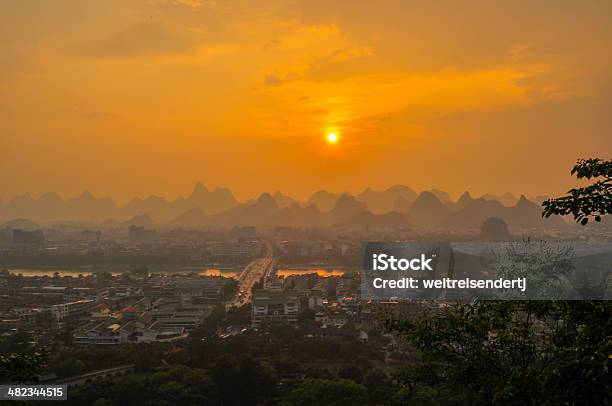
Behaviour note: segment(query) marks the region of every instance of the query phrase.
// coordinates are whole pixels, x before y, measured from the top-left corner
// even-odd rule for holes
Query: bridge
[[[243,270],[238,278],[238,291],[235,297],[228,303],[227,307],[235,306],[238,307],[250,303],[253,285],[261,279],[268,275],[274,269],[274,260],[272,247],[271,243],[266,242],[266,248],[267,252],[265,257],[256,259],[250,262]]]
[[[124,365],[100,370],[93,371],[79,375],[65,378],[55,379],[45,383],[61,385],[67,385],[69,388],[88,384],[93,382],[124,375],[135,371],[135,364]]]

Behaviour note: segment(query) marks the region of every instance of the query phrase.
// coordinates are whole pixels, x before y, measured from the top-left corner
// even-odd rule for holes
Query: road
[[[253,285],[271,272],[274,264],[274,260],[270,244],[267,244],[267,253],[265,257],[256,259],[250,262],[241,273],[238,279],[239,285],[237,294],[232,300],[229,305],[232,306],[241,306],[250,303]]]

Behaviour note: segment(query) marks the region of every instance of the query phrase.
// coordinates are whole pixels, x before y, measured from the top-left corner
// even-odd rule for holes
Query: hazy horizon
[[[129,196],[125,199],[119,199],[114,196],[99,194],[87,189],[73,195],[64,195],[56,191],[48,190],[41,193],[34,193],[26,192],[9,196],[4,196],[0,194],[0,201],[4,204],[10,203],[13,199],[29,195],[33,200],[37,200],[50,193],[55,194],[61,199],[65,201],[80,198],[83,194],[88,193],[98,199],[111,198],[113,202],[119,206],[125,205],[135,199],[146,199],[152,197],[157,197],[162,198],[170,202],[180,198],[186,198],[193,194],[195,188],[200,184],[204,186],[208,192],[212,192],[218,189],[225,189],[229,191],[240,204],[255,200],[264,194],[269,194],[273,196],[278,193],[296,200],[300,203],[306,203],[316,192],[326,192],[338,195],[346,194],[352,196],[358,195],[368,190],[375,192],[383,192],[395,187],[408,187],[418,194],[435,190],[442,192],[447,193],[452,201],[457,201],[463,193],[468,192],[471,197],[475,199],[485,195],[490,195],[501,196],[509,193],[517,200],[523,195],[528,198],[532,198],[540,196],[549,196],[542,194],[533,195],[525,193],[506,191],[498,193],[487,191],[478,194],[466,189],[459,193],[455,194],[441,188],[433,187],[422,189],[418,189],[406,184],[394,184],[379,189],[368,186],[358,190],[353,191],[320,189],[311,191],[303,197],[296,196],[285,192],[281,190],[262,190],[244,198],[237,195],[231,187],[221,185],[215,186],[210,186],[198,180],[191,188],[175,196],[169,196],[159,193],[152,192],[144,195],[137,195]]]

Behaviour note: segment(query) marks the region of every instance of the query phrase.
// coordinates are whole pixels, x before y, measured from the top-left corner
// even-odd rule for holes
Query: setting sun
[[[330,132],[327,136],[327,142],[331,144],[334,144],[338,142],[338,137],[337,133],[333,132]]]

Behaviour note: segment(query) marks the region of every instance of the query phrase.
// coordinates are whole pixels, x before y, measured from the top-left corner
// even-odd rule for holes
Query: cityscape
[[[111,406],[371,406],[612,405],[612,81],[612,2],[404,0],[363,1],[280,0],[0,0],[0,403]]]
[[[542,221],[540,203],[510,194],[472,198],[467,191],[454,201],[442,191],[424,191],[419,194],[402,185],[381,192],[368,189],[358,196],[317,192],[308,202],[299,202],[281,194],[262,194],[257,200],[236,203],[201,222],[186,219],[157,222],[145,211],[123,221],[103,218],[103,211],[92,196],[81,211],[91,217],[60,220],[51,218],[51,211],[35,206],[46,198],[32,199],[25,212],[17,212],[24,197],[13,198],[0,212],[5,217],[18,214],[33,216],[6,221],[0,228],[3,237],[0,252],[1,334],[3,351],[47,348],[51,362],[38,378],[40,383],[62,383],[73,391],[113,377],[171,368],[165,352],[156,359],[142,358],[139,349],[154,346],[155,351],[193,351],[208,342],[259,340],[284,325],[308,345],[354,346],[359,358],[303,358],[280,348],[271,351],[274,385],[293,385],[313,374],[335,373],[363,381],[371,368],[377,371],[394,371],[414,355],[412,348],[397,335],[385,330],[386,320],[410,320],[425,314],[434,315],[455,304],[454,300],[377,300],[361,295],[362,245],[370,241],[524,241],[526,237],[564,241],[609,241],[612,231],[607,221],[586,227],[574,224],[569,218]],[[198,183],[191,195],[183,199],[198,205],[185,210],[199,218],[215,196]],[[112,349],[129,348],[125,359],[105,358]],[[290,366],[283,365],[281,357],[295,357]],[[441,220],[428,227],[422,218]],[[72,202],[72,211],[79,214],[78,205]],[[148,200],[139,200],[144,208]]]

